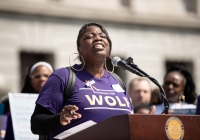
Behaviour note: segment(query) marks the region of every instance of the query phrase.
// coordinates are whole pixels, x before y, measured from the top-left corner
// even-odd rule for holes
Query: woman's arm
[[[31,118],[31,130],[33,134],[46,135],[48,135],[63,127],[67,125],[72,121],[70,120],[81,118],[81,114],[77,113],[78,107],[74,105],[68,105],[64,106],[61,112],[62,113],[55,114],[55,115],[47,109],[38,104],[37,103],[33,114]]]
[[[37,103],[34,111],[34,112],[31,117],[31,130],[33,134],[46,135],[48,135],[63,127],[65,126],[61,125],[60,120],[60,113],[56,114],[54,114],[45,108],[38,104]]]

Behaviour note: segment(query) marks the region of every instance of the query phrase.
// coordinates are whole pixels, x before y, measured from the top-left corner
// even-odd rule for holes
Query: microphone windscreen
[[[121,59],[120,58],[116,56],[117,57],[113,57],[111,62],[113,66],[119,66],[117,64]]]

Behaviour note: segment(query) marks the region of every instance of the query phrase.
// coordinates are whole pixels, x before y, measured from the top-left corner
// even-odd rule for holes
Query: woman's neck
[[[101,78],[104,74],[104,68],[103,67],[104,63],[102,64],[87,64],[85,65],[85,69],[89,72],[94,76],[97,78]]]

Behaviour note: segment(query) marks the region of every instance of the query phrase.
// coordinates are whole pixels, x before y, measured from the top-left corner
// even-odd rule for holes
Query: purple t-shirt
[[[79,119],[73,120],[72,119],[71,124],[57,131],[51,135],[51,139],[56,135],[68,129],[86,121],[91,120],[97,123],[116,115],[129,114],[132,112],[133,108],[127,93],[114,89],[113,86],[114,85],[118,87],[119,85],[117,81],[104,69],[104,74],[100,79],[96,78],[91,74],[87,71],[83,69],[83,70],[76,72],[76,80],[72,95],[65,103],[63,103],[64,91],[68,78],[69,72],[67,68],[62,68],[55,71],[49,78],[46,82],[42,89],[36,102],[50,111],[55,114],[60,113],[64,105],[75,105],[80,108],[77,112],[83,116]],[[92,81],[94,82],[93,86],[97,89],[91,89],[91,87],[86,85],[86,80]]]

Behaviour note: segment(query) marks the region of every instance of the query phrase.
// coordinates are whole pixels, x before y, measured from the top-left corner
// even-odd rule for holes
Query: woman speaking
[[[37,100],[34,112],[31,118],[31,129],[34,134],[45,135],[50,135],[49,139],[53,139],[54,136],[68,129],[86,121],[91,120],[97,123],[116,115],[127,114],[132,114],[133,107],[129,99],[128,94],[125,90],[111,74],[106,67],[106,59],[110,59],[110,56],[112,47],[112,43],[107,32],[104,27],[98,24],[94,23],[90,23],[85,25],[80,29],[77,40],[77,49],[79,58],[82,63],[80,65],[74,64],[76,65],[71,66],[76,75],[75,84],[72,92],[70,97],[66,100],[64,98],[64,92],[66,85],[68,81],[69,74],[69,70],[66,68],[61,68],[54,71],[45,84],[42,89]]]

